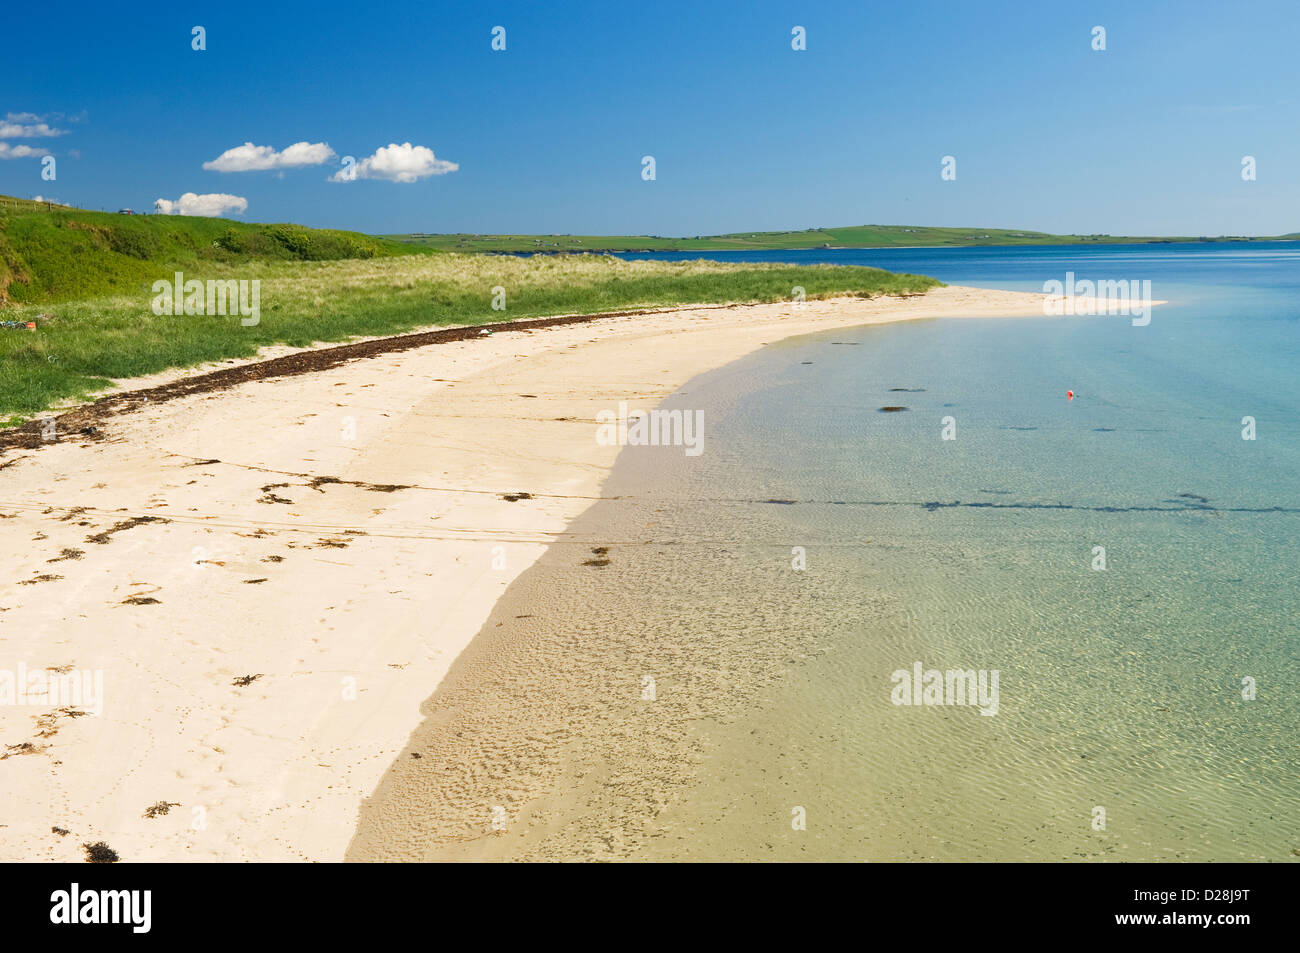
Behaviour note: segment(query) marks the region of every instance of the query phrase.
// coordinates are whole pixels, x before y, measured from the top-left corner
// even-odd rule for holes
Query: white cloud
[[[12,146],[8,143],[0,141],[0,160],[42,156],[49,154],[48,150],[42,148],[23,145]]]
[[[380,179],[402,183],[411,183],[428,176],[444,174],[458,170],[458,164],[449,161],[437,159],[431,149],[406,142],[400,145],[393,143],[379,149],[372,155],[351,166],[345,167],[331,177],[331,181],[342,182],[358,179]]]
[[[37,123],[47,121],[66,121],[75,123],[85,121],[88,117],[88,113],[84,108],[81,114],[73,116],[61,112],[57,112],[41,115],[30,112],[10,112],[6,113],[6,119],[13,122],[26,123]]]
[[[229,194],[215,193],[199,195],[188,191],[175,201],[160,198],[155,201],[155,210],[161,214],[191,216],[218,217],[228,210],[243,213],[247,208],[248,204],[245,198]]]
[[[335,156],[334,151],[324,142],[318,143],[298,142],[277,153],[272,146],[259,146],[247,142],[241,146],[228,149],[214,160],[203,163],[203,168],[210,171],[235,172],[288,168],[322,164]]]
[[[26,113],[10,113],[5,120],[0,121],[0,139],[27,138],[45,138],[54,137],[64,134],[63,130],[53,128],[32,114]]]

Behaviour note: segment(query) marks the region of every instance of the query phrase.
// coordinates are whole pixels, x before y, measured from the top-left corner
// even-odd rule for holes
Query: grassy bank
[[[172,216],[131,216],[45,206],[0,196],[0,305],[18,303],[39,304],[127,293],[146,287],[163,271],[233,266],[257,262],[369,259],[412,254],[422,251],[390,240],[351,232],[316,229],[286,224],[253,224],[220,219]]]
[[[1153,243],[1180,243],[1216,240],[1233,241],[1274,240],[1232,236],[1208,237],[1145,237],[1098,235],[1066,235],[1007,229],[871,225],[786,232],[753,232],[679,238],[656,236],[502,235],[445,234],[421,234],[385,236],[410,247],[470,252],[537,252],[778,250],[832,248],[872,248],[883,247]]]
[[[295,346],[404,332],[420,326],[485,323],[519,318],[693,304],[789,300],[796,285],[809,297],[916,293],[939,284],[934,279],[855,267],[718,264],[714,262],[628,262],[604,256],[520,257],[441,253],[394,257],[389,254],[335,261],[209,258],[195,250],[195,257],[182,267],[186,279],[260,279],[260,324],[242,327],[239,316],[156,316],[151,310],[153,280],[172,278],[173,262],[141,259],[138,270],[117,294],[60,301],[14,302],[0,310],[0,321],[37,321],[37,331],[0,329],[0,420],[13,423],[67,400],[107,387],[110,378],[126,378],[223,359],[254,357],[259,347],[275,344]],[[218,233],[229,224],[213,220],[183,220],[183,224]],[[72,270],[96,268],[93,255],[66,264]],[[505,290],[505,311],[493,310],[494,287]],[[46,288],[62,288],[78,279],[54,275]]]

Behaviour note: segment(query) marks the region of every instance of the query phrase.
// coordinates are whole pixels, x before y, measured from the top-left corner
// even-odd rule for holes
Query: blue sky
[[[104,3],[9,4],[5,13],[6,55],[0,65],[0,116],[15,115],[0,143],[0,193],[44,196],[86,207],[147,209],[187,193],[237,195],[248,207],[231,217],[383,232],[538,232],[679,235],[872,223],[1009,227],[1120,234],[1271,234],[1300,231],[1300,98],[1294,69],[1300,7],[1294,0],[1142,2],[727,2],[323,3],[135,3],[120,11]],[[333,157],[323,164],[226,173],[202,167],[247,142],[280,151],[295,143],[326,144]],[[343,155],[362,161],[390,144],[406,145],[397,163],[371,162],[370,177],[334,183]],[[3,157],[4,147],[52,152],[58,178],[42,182],[38,156]],[[506,27],[506,51],[491,50],[491,29]],[[1245,155],[1256,157],[1257,181],[1241,180]],[[956,157],[956,180],[939,177],[944,155]],[[791,29],[807,30],[807,50],[791,50]],[[195,24],[206,29],[206,51],[190,49]],[[1090,48],[1095,25],[1106,27],[1106,51]],[[640,177],[644,154],[656,159],[655,181]],[[64,134],[21,137],[34,131],[40,121]],[[399,168],[418,176],[412,182],[391,181]]]

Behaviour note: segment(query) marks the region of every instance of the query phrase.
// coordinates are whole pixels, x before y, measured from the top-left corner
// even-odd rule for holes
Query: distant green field
[[[515,319],[700,304],[790,300],[801,287],[807,298],[919,293],[938,284],[934,279],[862,267],[726,264],[708,261],[630,262],[609,256],[507,256],[457,253],[407,246],[386,239],[286,225],[255,225],[212,219],[5,208],[0,200],[0,318],[18,327],[0,327],[0,426],[19,422],[46,409],[105,389],[114,380],[220,360],[253,357],[260,347],[276,344],[300,346],[364,336],[383,336],[436,325],[471,325]],[[260,321],[244,327],[240,315],[154,314],[152,282],[172,279],[175,270],[200,281],[259,280]]]
[[[776,250],[791,249],[987,245],[1102,244],[1145,242],[1176,243],[1216,240],[1246,241],[1273,240],[1239,236],[1145,237],[1098,235],[1063,235],[1008,229],[870,225],[786,232],[753,232],[677,238],[654,236],[499,235],[431,234],[389,235],[384,237],[415,247],[467,252],[554,252]]]

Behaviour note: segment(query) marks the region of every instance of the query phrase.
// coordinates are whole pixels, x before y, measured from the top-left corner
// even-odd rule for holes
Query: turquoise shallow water
[[[1300,432],[1294,407],[1300,321],[1297,252],[1281,244],[1264,248],[913,251],[869,262],[971,284],[1026,289],[1072,269],[1082,277],[1150,278],[1155,296],[1170,300],[1144,328],[1122,317],[934,322],[834,332],[786,342],[696,382],[673,402],[705,409],[711,424],[709,452],[687,466],[633,451],[609,493],[651,493],[675,502],[680,537],[732,541],[739,558],[773,565],[801,545],[808,555],[801,582],[817,604],[818,656],[792,670],[740,719],[706,730],[711,752],[693,789],[665,814],[667,827],[702,831],[663,856],[996,859],[1291,859],[1300,794],[1296,568],[1300,554]],[[929,667],[1000,671],[1000,713],[982,718],[974,708],[894,706],[890,675],[918,661]],[[793,500],[791,504],[710,505],[699,503],[725,485],[728,498]],[[819,822],[798,833],[780,820],[798,805]],[[705,544],[696,576],[703,580],[720,555]],[[1245,416],[1256,418],[1256,440],[1241,439]],[[941,440],[944,417],[952,417],[957,439]],[[1106,570],[1093,569],[1096,546],[1105,547]],[[1253,678],[1257,697],[1242,699],[1245,678]],[[1106,811],[1105,831],[1093,827],[1098,806]],[[703,584],[682,603],[709,598]]]
[[[704,452],[688,457],[680,447],[625,447],[597,502],[509,590],[429,704],[418,742],[431,771],[413,841],[425,858],[809,860],[1295,861],[1300,785],[1296,567],[1300,553],[1300,434],[1293,393],[1300,314],[1294,246],[1181,249],[968,249],[907,252],[869,263],[934,274],[948,281],[1025,289],[1073,269],[1079,277],[1149,279],[1164,305],[1144,328],[1123,317],[940,320],[842,330],[780,342],[688,383],[663,406],[705,413]],[[997,714],[973,705],[897,705],[895,672],[998,672]],[[502,805],[511,821],[507,837],[481,836],[485,805]],[[1256,418],[1256,440],[1242,440],[1244,416]]]

